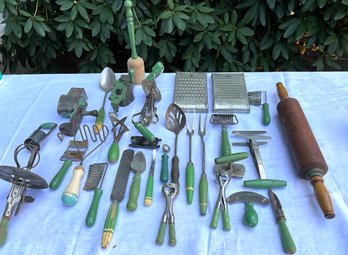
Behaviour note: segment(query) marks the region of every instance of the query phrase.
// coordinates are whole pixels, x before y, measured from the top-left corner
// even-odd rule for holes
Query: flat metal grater
[[[96,163],[89,166],[89,169],[86,181],[84,185],[83,190],[89,191],[90,190],[95,190],[99,184],[100,182],[100,181],[105,174],[108,164],[106,163]]]
[[[189,109],[198,112],[208,112],[208,104],[207,81],[207,77],[206,73],[200,72],[177,72],[176,74],[174,94],[174,103],[178,105],[185,111]]]
[[[244,75],[244,73],[212,73],[213,97],[213,112],[218,113],[250,113],[250,106],[247,91]]]

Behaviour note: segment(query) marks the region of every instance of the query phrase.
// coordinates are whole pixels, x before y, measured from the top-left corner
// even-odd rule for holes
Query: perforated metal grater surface
[[[250,113],[250,106],[247,91],[244,75],[243,73],[212,73],[213,97],[213,111],[217,113]]]
[[[181,107],[184,111],[188,109],[197,111],[198,112],[208,112],[208,105],[207,82],[207,77],[206,73],[194,72],[177,72],[176,75],[174,94],[174,102]]]

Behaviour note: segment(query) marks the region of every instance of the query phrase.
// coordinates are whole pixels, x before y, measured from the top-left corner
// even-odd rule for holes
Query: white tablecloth
[[[198,185],[201,169],[200,139],[197,133],[198,119],[196,114],[193,157],[195,168],[195,191],[193,205],[187,205],[184,188],[185,180],[185,168],[188,161],[188,137],[185,129],[179,134],[180,181],[182,188],[174,203],[177,243],[175,247],[168,246],[168,229],[163,246],[156,246],[155,241],[165,205],[161,192],[161,183],[159,179],[162,150],[158,150],[156,164],[154,198],[153,205],[148,208],[142,205],[152,150],[143,149],[147,160],[147,169],[142,178],[137,210],[131,213],[126,210],[129,189],[133,175],[129,179],[125,197],[121,204],[115,232],[109,248],[101,249],[101,236],[106,214],[111,202],[110,196],[119,162],[109,165],[102,188],[103,192],[95,225],[90,228],[85,226],[85,218],[94,193],[81,190],[79,201],[75,206],[68,208],[63,205],[60,198],[71,177],[73,167],[66,175],[61,186],[56,191],[28,189],[26,194],[36,198],[34,203],[24,205],[16,217],[12,216],[8,226],[8,236],[6,244],[0,248],[0,254],[33,254],[37,255],[56,254],[197,254],[283,254],[279,232],[271,206],[254,205],[260,217],[256,228],[246,228],[242,222],[244,204],[229,205],[231,232],[222,231],[222,221],[215,231],[209,227],[218,192],[213,172],[213,159],[220,154],[220,136],[221,126],[208,123],[206,139],[207,149],[207,173],[209,185],[208,213],[205,217],[199,216],[198,195]],[[289,228],[297,247],[297,254],[348,254],[348,185],[347,158],[348,116],[348,72],[275,72],[270,73],[244,73],[248,91],[261,90],[267,91],[272,123],[266,127],[261,124],[261,107],[251,106],[251,114],[238,114],[239,124],[228,128],[231,142],[242,141],[232,136],[231,130],[266,130],[272,138],[267,145],[260,146],[267,177],[274,179],[285,179],[289,183],[286,188],[275,190],[283,206]],[[21,144],[43,122],[54,122],[60,124],[67,121],[57,114],[58,97],[68,92],[71,87],[85,87],[88,97],[88,110],[100,108],[104,94],[98,84],[100,74],[47,74],[43,75],[4,75],[4,82],[0,87],[0,165],[14,166],[13,153],[17,145]],[[312,187],[308,181],[300,178],[294,165],[277,118],[276,107],[278,98],[275,87],[276,82],[283,82],[287,88],[289,95],[299,100],[329,167],[329,171],[324,178],[326,186],[331,196],[336,215],[335,219],[325,219],[315,199]],[[41,162],[31,171],[41,176],[49,183],[61,166],[60,157],[67,147],[68,137],[62,142],[56,137],[58,127],[41,146]],[[160,122],[149,127],[162,141],[174,147],[174,134],[164,127],[164,117],[166,108],[173,100],[175,74],[170,73],[159,76],[157,83],[163,99],[157,104]],[[132,135],[139,135],[131,123],[131,115],[141,110],[146,98],[140,86],[134,88],[135,99],[133,103],[119,110],[118,117],[128,116],[126,123],[130,129],[120,140],[120,150],[127,149]],[[258,176],[251,157],[240,162],[246,166],[244,179],[233,179],[226,189],[227,195],[239,190],[249,190],[243,187],[243,180],[256,179]],[[112,141],[111,134],[104,145],[84,161],[85,167],[95,162],[106,162],[108,149]],[[0,211],[3,212],[11,184],[0,180]],[[209,111],[212,112],[212,84],[208,73]],[[94,117],[83,117],[83,123],[94,124]],[[248,147],[232,147],[233,152],[248,151]],[[112,110],[109,100],[106,105],[106,113]],[[267,196],[266,190],[252,190],[262,194]],[[110,120],[106,117],[106,125],[110,126]],[[82,186],[87,176],[85,173],[82,182]]]

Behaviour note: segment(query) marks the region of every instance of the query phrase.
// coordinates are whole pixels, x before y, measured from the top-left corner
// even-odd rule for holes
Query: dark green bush
[[[339,1],[317,0],[219,0],[215,1],[173,0],[162,1],[158,0],[133,0],[134,6],[137,52],[145,61],[146,65],[150,66],[158,60],[165,62],[166,70],[205,71],[231,71],[322,70],[328,66],[340,69],[338,62],[348,50],[348,0]],[[103,67],[117,64],[126,68],[126,60],[130,55],[125,11],[123,1],[113,0],[58,0],[54,1],[44,0],[0,0],[0,11],[4,12],[6,27],[0,50],[5,68],[9,67],[14,72],[18,63],[36,68],[43,72],[57,71],[57,62],[74,59],[80,72],[99,72]]]

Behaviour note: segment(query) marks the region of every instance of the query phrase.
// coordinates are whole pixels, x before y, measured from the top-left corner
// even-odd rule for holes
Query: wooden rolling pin
[[[311,184],[313,187],[316,199],[320,207],[324,214],[325,218],[330,219],[334,218],[335,216],[330,196],[324,184],[323,176],[327,173],[328,167],[318,145],[302,109],[299,103],[296,99],[287,97],[289,96],[283,84],[280,82],[276,84],[278,94],[280,101],[277,106],[277,109],[280,121],[288,142],[288,144],[300,176],[305,179],[310,180]]]

